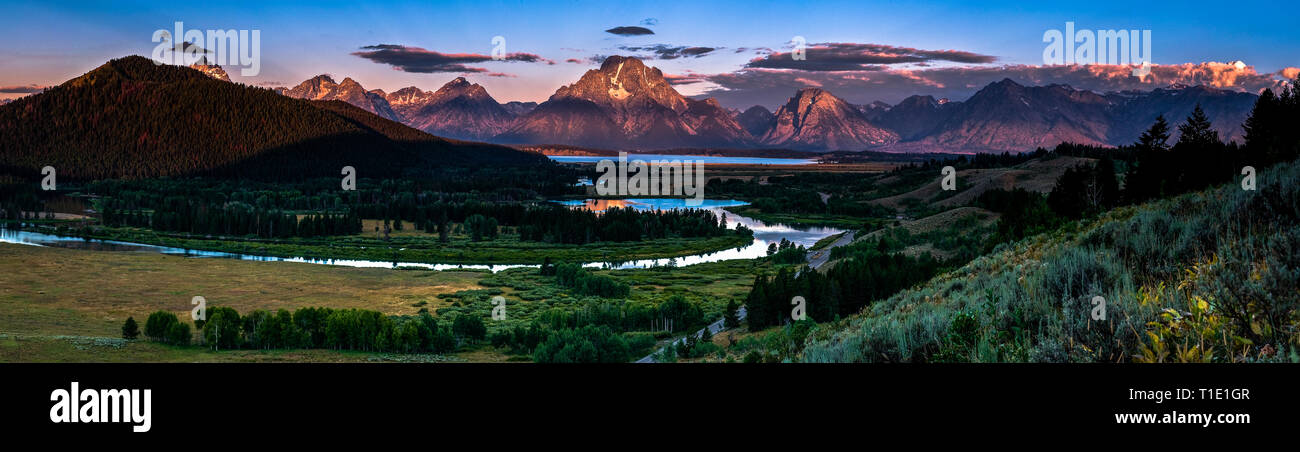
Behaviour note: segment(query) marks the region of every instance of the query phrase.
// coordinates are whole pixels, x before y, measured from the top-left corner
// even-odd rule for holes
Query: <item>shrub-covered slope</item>
[[[867,307],[861,314],[820,327],[809,339],[800,358],[810,362],[1076,362],[1297,360],[1300,332],[1300,163],[1292,162],[1261,169],[1257,191],[1246,191],[1236,182],[1197,192],[1112,211],[1092,221],[1002,247],[956,270]],[[1104,298],[1105,319],[1094,319],[1094,297]]]

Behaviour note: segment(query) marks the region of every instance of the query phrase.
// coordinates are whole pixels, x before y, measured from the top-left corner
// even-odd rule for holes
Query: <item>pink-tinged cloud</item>
[[[687,85],[706,81],[707,75],[688,72],[687,74],[664,74],[664,77],[667,82],[672,85]]]
[[[377,63],[390,65],[396,70],[415,73],[482,73],[495,76],[483,67],[468,66],[472,64],[494,61],[493,57],[489,55],[468,53],[448,54],[411,46],[388,44],[367,46],[351,54]],[[508,53],[499,61],[512,62],[539,63],[553,65],[554,61],[529,53]]]
[[[703,76],[718,87],[705,92],[701,96],[715,97],[729,107],[742,108],[752,105],[774,106],[785,102],[797,87],[820,83],[821,87],[853,103],[867,103],[878,100],[895,103],[910,95],[928,95],[963,100],[988,84],[1006,78],[1027,85],[1061,84],[1104,93],[1131,90],[1149,90],[1175,85],[1202,85],[1219,89],[1257,93],[1268,87],[1276,90],[1300,73],[1300,69],[1290,68],[1270,73],[1259,73],[1251,66],[1232,63],[1207,62],[1170,65],[1151,65],[1149,74],[1140,78],[1133,75],[1134,66],[1116,65],[1018,65],[939,67],[908,69],[874,68],[856,71],[811,71],[780,69],[746,68],[739,71]]]
[[[889,65],[906,64],[921,64],[938,61],[969,64],[985,64],[995,62],[997,57],[958,50],[927,50],[878,44],[844,43],[819,43],[806,46],[802,59],[796,59],[794,52],[772,52],[752,59],[745,67],[759,69],[786,69],[806,71],[846,71],[879,70]]]
[[[33,84],[23,85],[0,86],[0,93],[9,94],[28,94],[42,92],[46,87]]]

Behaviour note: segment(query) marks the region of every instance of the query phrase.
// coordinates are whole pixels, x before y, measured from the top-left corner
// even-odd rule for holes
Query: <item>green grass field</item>
[[[151,311],[166,310],[188,320],[192,296],[204,296],[209,306],[229,306],[240,312],[317,307],[370,309],[393,315],[415,314],[423,308],[434,314],[469,311],[489,315],[488,293],[499,291],[512,301],[511,321],[526,322],[532,315],[554,307],[573,308],[595,301],[576,299],[554,283],[554,278],[539,276],[536,269],[519,269],[497,273],[339,267],[313,264],[185,257],[139,252],[109,252],[7,244],[0,244],[0,362],[216,362],[371,362],[375,361],[428,362],[499,362],[518,359],[484,344],[470,346],[450,356],[382,354],[323,350],[242,350],[213,352],[200,347],[175,347],[144,341],[119,340],[121,323],[129,316],[142,323]],[[656,303],[677,294],[702,303],[708,316],[718,316],[729,299],[743,299],[753,281],[753,273],[766,265],[743,259],[676,268],[596,271],[632,285],[631,302]]]

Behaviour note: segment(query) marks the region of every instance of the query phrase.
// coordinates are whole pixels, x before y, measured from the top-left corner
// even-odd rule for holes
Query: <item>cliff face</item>
[[[806,88],[800,90],[774,114],[773,127],[761,138],[761,143],[768,146],[801,149],[832,150],[860,150],[870,147],[886,145],[898,141],[898,134],[877,126],[868,121],[857,108],[823,90],[816,88]]]
[[[636,58],[614,56],[605,60],[599,69],[587,71],[577,82],[560,88],[545,102],[517,120],[515,124],[497,139],[505,142],[560,143],[585,146],[666,148],[690,146],[741,146],[749,144],[749,138],[730,113],[711,100],[696,101],[685,98],[668,83],[659,69],[648,67]],[[582,136],[583,141],[562,141]]]

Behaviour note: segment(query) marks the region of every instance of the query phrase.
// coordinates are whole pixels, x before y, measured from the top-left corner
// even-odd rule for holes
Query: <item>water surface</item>
[[[768,246],[784,239],[809,247],[824,237],[844,232],[840,229],[823,227],[799,228],[781,224],[769,224],[729,212],[724,209],[748,204],[738,200],[705,200],[701,206],[689,207],[685,200],[677,198],[629,198],[631,199],[556,201],[574,208],[601,210],[612,207],[628,207],[641,210],[664,210],[684,208],[699,208],[711,210],[720,217],[725,216],[729,230],[744,225],[754,232],[754,241],[748,245],[731,249],[672,258],[646,259],[621,262],[586,262],[585,267],[625,269],[664,266],[681,266],[735,259],[752,259],[765,256]],[[485,269],[493,272],[513,268],[539,266],[507,264],[464,264],[404,262],[344,259],[320,259],[300,257],[281,257],[199,250],[111,240],[89,239],[51,234],[29,230],[0,227],[0,242],[38,246],[47,246],[109,252],[145,252],[201,258],[224,258],[268,262],[294,262],[364,268],[382,268],[415,267],[438,270]]]
[[[805,165],[817,163],[815,159],[779,158],[745,157],[675,155],[667,154],[628,154],[628,161],[641,160],[646,162],[661,161],[700,161],[706,164],[750,164],[773,165]],[[565,156],[556,155],[547,157],[557,162],[564,163],[594,163],[604,160],[618,160],[618,156]]]

